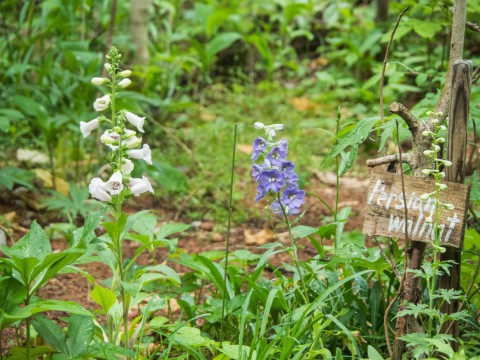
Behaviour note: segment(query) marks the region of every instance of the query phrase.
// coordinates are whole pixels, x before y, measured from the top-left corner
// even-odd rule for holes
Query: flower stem
[[[277,200],[282,210],[288,230],[290,243],[290,248],[289,253],[293,260],[298,273],[303,291],[301,294],[306,304],[309,304],[308,297],[308,293],[307,288],[300,270],[299,262],[297,252],[297,248],[293,238],[290,221],[289,221],[285,207],[281,201],[280,194],[278,194]]]

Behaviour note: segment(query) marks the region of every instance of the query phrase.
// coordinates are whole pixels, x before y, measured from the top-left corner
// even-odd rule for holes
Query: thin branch
[[[400,116],[406,123],[413,137],[415,138],[418,131],[420,127],[420,125],[416,117],[411,113],[409,109],[402,104],[398,102],[393,102],[390,106],[390,112],[391,112]]]
[[[478,81],[480,77],[480,66],[478,66],[474,71],[472,75],[472,84],[476,84]]]
[[[480,25],[477,23],[472,22],[468,21],[466,21],[466,27],[470,29],[471,30],[478,32],[480,32]]]
[[[399,154],[388,155],[380,158],[367,160],[366,165],[369,167],[374,167],[386,164],[389,164],[393,162],[401,162],[410,165],[411,155],[410,153],[406,153],[408,154],[403,154],[401,160]]]
[[[398,271],[397,265],[394,257],[392,253],[392,257],[389,259],[387,255],[381,245],[378,241],[377,237],[373,237],[374,240],[380,250],[381,254],[384,259],[391,267],[398,280],[401,280],[401,276],[399,272]]]
[[[379,86],[380,110],[381,123],[384,124],[384,101],[383,90],[385,77],[385,73],[391,45],[393,41],[395,33],[402,18],[405,13],[410,9],[408,5],[399,15],[396,23],[392,31],[389,42],[387,46],[383,63],[380,81]]]

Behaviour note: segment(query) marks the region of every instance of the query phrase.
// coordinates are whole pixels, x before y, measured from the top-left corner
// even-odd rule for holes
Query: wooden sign
[[[404,175],[405,201],[403,196],[401,174],[372,171],[370,184],[367,197],[367,204],[363,232],[367,235],[380,235],[402,239],[406,239],[406,229],[408,233],[408,239],[424,242],[431,242],[435,237],[433,229],[433,223],[428,220],[432,219],[435,221],[435,196],[422,200],[421,195],[435,192],[435,184],[433,180]],[[448,182],[441,182],[448,187],[439,192],[440,203],[453,204],[453,209],[447,209],[439,203],[439,213],[440,241],[442,245],[461,247],[464,235],[470,190],[470,186],[463,184]],[[405,217],[405,206],[407,210],[407,221]]]

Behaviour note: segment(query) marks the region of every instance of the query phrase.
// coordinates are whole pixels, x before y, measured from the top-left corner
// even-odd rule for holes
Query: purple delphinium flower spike
[[[294,169],[294,165],[291,161],[286,161],[282,163],[280,168],[282,172],[282,174],[287,184],[292,186],[298,184],[298,175],[295,173]]]
[[[252,162],[253,161],[257,160],[258,158],[262,153],[262,152],[266,150],[267,146],[267,141],[262,138],[259,137],[255,139],[253,143],[253,150],[251,158]]]

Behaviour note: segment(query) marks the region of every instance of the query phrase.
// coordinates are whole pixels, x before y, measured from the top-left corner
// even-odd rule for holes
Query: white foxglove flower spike
[[[83,136],[85,138],[89,136],[91,132],[99,126],[100,122],[98,118],[96,118],[88,122],[85,122],[81,121],[80,124],[80,129]]]
[[[125,112],[125,116],[128,122],[137,128],[138,131],[144,133],[143,126],[145,121],[145,117],[140,117],[130,112],[126,111]]]
[[[111,196],[107,193],[106,183],[101,180],[103,179],[97,178],[93,178],[90,183],[89,186],[89,191],[92,196],[93,197],[101,201],[105,201],[106,202],[111,201]]]
[[[140,179],[141,178],[132,178],[130,181],[129,185],[128,185],[132,193],[136,196],[138,196],[143,193],[148,191],[149,192],[154,193],[154,191],[151,184],[148,179],[144,176]]]
[[[129,157],[133,159],[143,159],[147,164],[152,165],[152,161],[151,152],[150,146],[148,144],[144,144],[142,149],[128,150],[126,152]]]
[[[110,95],[108,95],[108,94],[104,96],[95,100],[94,105],[93,105],[95,110],[98,111],[102,111],[108,108],[110,104],[111,100]]]

